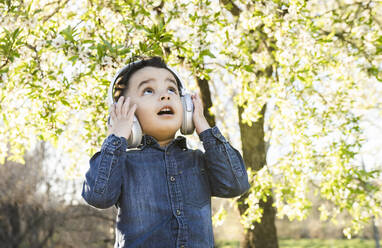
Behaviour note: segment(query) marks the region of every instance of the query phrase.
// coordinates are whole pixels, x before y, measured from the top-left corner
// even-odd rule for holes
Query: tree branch
[[[58,4],[58,7],[49,15],[43,18],[43,23],[44,23],[50,19],[52,17],[59,12],[60,9],[66,5],[69,1],[70,0],[65,0],[65,1],[60,7],[60,1],[55,2]]]
[[[220,3],[223,4],[224,8],[226,8],[233,16],[237,17],[239,16],[241,11],[239,7],[231,0],[219,0]]]

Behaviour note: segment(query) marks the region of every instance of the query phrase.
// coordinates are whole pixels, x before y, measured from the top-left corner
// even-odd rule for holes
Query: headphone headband
[[[108,91],[108,100],[109,106],[113,105],[115,103],[113,94],[114,86],[119,76],[135,64],[142,62],[144,60],[138,60],[128,64],[122,68],[118,70],[118,71],[113,78],[110,84]],[[166,68],[164,69],[167,69],[175,75],[178,79],[180,83],[181,88],[180,90],[181,95],[184,95],[184,86],[182,81],[178,73],[172,68],[166,65]]]

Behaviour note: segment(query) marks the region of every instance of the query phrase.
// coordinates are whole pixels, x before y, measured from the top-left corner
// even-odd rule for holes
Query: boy
[[[155,247],[162,248],[181,247],[214,247],[211,214],[211,196],[226,197],[233,197],[241,195],[249,189],[248,177],[241,155],[224,138],[217,127],[210,128],[203,114],[202,101],[196,93],[192,97],[194,107],[193,120],[195,128],[206,151],[187,149],[185,137],[174,137],[182,124],[183,112],[180,97],[182,85],[179,78],[168,68],[161,58],[155,57],[136,62],[121,75],[116,87],[114,98],[116,102],[111,109],[112,126],[109,125],[109,135],[104,142],[101,149],[90,160],[90,166],[84,182],[82,196],[91,205],[98,208],[107,208],[115,205],[118,209],[115,247]],[[133,123],[134,113],[138,119],[144,134],[141,145],[136,149],[126,150]]]

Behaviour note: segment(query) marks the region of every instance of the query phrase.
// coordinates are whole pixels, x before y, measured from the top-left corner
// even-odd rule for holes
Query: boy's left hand
[[[201,99],[199,95],[195,93],[191,96],[194,106],[193,121],[198,135],[202,132],[210,128],[210,127],[203,113],[203,105]]]

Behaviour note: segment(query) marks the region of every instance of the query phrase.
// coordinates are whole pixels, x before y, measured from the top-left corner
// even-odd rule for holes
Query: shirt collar
[[[157,145],[159,148],[159,145],[156,139],[153,137],[149,135],[144,135],[142,139],[141,146],[142,149],[146,147],[147,146],[152,146]],[[173,144],[177,145],[179,147],[184,150],[188,150],[187,145],[186,138],[182,136],[177,136],[169,145],[169,146]]]
[[[186,138],[182,136],[178,136],[173,142],[174,143],[180,147],[181,149],[186,150],[188,149],[187,146]]]

